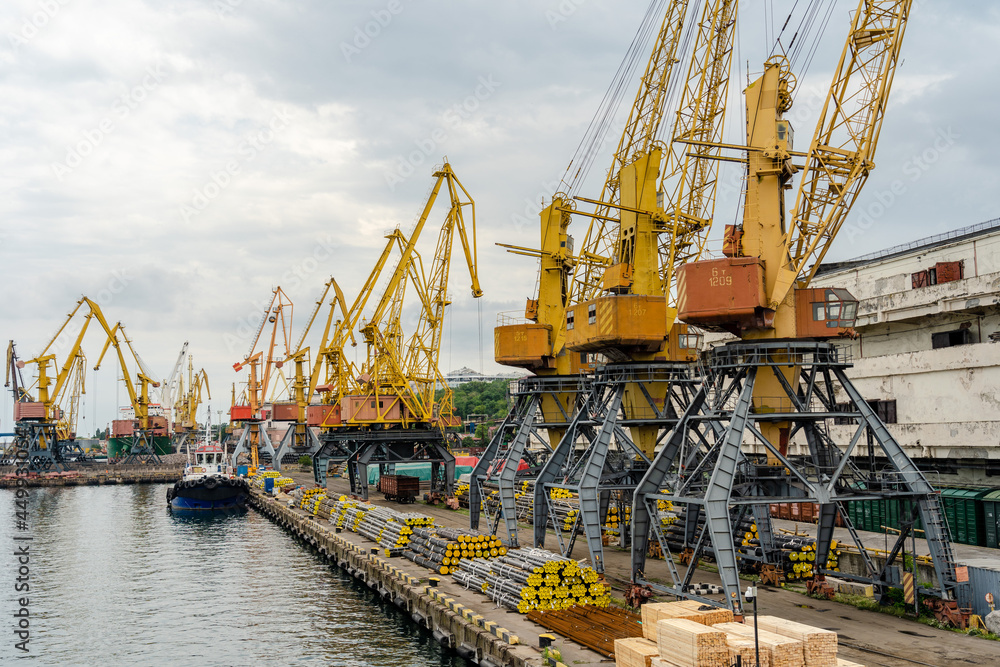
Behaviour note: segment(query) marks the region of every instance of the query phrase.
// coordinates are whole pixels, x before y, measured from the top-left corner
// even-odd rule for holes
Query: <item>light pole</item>
[[[745,593],[745,598],[748,603],[752,602],[753,606],[754,624],[754,636],[756,660],[756,667],[760,667],[760,655],[757,616],[757,586],[749,585]]]

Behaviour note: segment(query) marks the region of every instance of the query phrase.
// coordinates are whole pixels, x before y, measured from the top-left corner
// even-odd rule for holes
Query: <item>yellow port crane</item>
[[[109,327],[97,304],[90,303],[94,313],[107,335],[105,343],[93,370],[98,370],[109,347],[114,346],[122,375],[134,414],[134,420],[127,434],[131,437],[128,453],[121,462],[127,464],[140,463],[151,464],[160,462],[154,442],[154,436],[168,436],[166,418],[158,418],[160,424],[154,424],[149,410],[150,404],[150,389],[161,386],[159,381],[155,380],[151,371],[137,353],[122,324],[118,321],[113,328]],[[138,388],[132,379],[118,336],[119,332],[136,365],[135,371]]]
[[[276,451],[274,462],[275,469],[280,471],[283,458],[289,454],[296,456],[314,456],[321,446],[312,427],[323,427],[327,419],[338,406],[318,404],[310,411],[311,402],[323,373],[324,361],[332,368],[338,367],[343,356],[343,347],[347,339],[354,343],[353,330],[344,327],[348,311],[343,293],[335,279],[331,277],[325,284],[323,292],[317,301],[308,321],[294,348],[294,352],[285,359],[284,363],[294,363],[294,370],[290,398],[294,401],[293,414],[289,417],[278,412],[285,407],[276,403],[274,407],[276,420],[291,422]],[[333,296],[329,302],[329,309],[314,365],[308,377],[305,371],[309,363],[310,347],[304,345],[316,318],[333,289]],[[334,320],[338,307],[343,319]]]
[[[481,484],[490,481],[499,485],[500,504],[493,516],[494,530],[501,514],[505,517],[510,545],[517,543],[514,503],[514,475],[534,429],[546,428],[555,458],[564,463],[560,449],[575,449],[578,418],[593,405],[595,388],[589,377],[578,377],[582,370],[591,370],[594,353],[623,362],[640,353],[660,359],[673,322],[673,312],[667,314],[661,253],[674,246],[659,239],[669,229],[657,190],[663,150],[658,137],[668,104],[686,21],[690,19],[687,0],[669,1],[598,200],[556,192],[550,205],[541,212],[542,244],[540,251],[506,245],[514,253],[540,257],[539,298],[528,301],[525,316],[535,324],[501,321],[495,331],[496,361],[532,370],[538,377],[519,382],[512,410],[473,473],[470,524],[476,527]],[[591,219],[579,253],[575,256],[567,229],[573,214]],[[685,333],[675,339],[669,358],[687,361],[693,357],[698,343]],[[577,170],[568,183],[571,190],[588,170],[594,152],[584,152],[580,164],[575,156],[568,170]],[[701,26],[700,39],[712,31],[727,35],[726,15],[720,12],[716,22]],[[653,29],[655,17],[652,4],[638,32],[639,36]],[[536,514],[536,543],[549,518],[544,511]],[[595,509],[593,519],[591,547],[601,548]],[[638,63],[638,37],[624,62]],[[597,113],[608,118],[616,95],[608,94],[608,108]],[[640,389],[634,383],[625,396],[629,405]],[[536,485],[536,504],[546,492],[540,490],[555,477]],[[576,201],[595,205],[594,213],[580,210]],[[612,82],[612,90],[621,90],[626,74]],[[652,399],[663,404],[664,395]],[[658,429],[652,428],[650,442]]]
[[[738,559],[733,530],[751,509],[756,517],[769,503],[799,500],[820,505],[813,579],[807,583],[811,593],[831,593],[824,581],[837,515],[846,522],[862,554],[867,553],[846,512],[846,503],[859,499],[905,500],[913,508],[884,566],[865,559],[865,576],[882,594],[892,585],[887,575],[918,515],[923,525],[938,579],[931,607],[942,621],[963,623],[957,601],[960,583],[937,494],[844,373],[852,364],[836,341],[852,337],[858,302],[844,289],[808,287],[870,172],[912,3],[908,0],[861,0],[852,15],[848,35],[808,151],[794,151],[794,131],[786,115],[793,105],[796,80],[792,70],[797,51],[768,58],[762,75],[745,88],[747,132],[744,146],[704,142],[722,150],[738,150],[742,156],[719,158],[743,163],[746,175],[742,223],[726,227],[722,258],[689,262],[677,269],[678,310],[681,321],[736,335],[740,340],[714,348],[706,357],[707,379],[669,436],[635,491],[632,532],[632,583],[660,592],[687,596],[684,579],[671,567],[672,587],[650,582],[643,572],[651,532],[669,560],[669,546],[659,533],[656,504],[664,499],[685,507],[685,543],[693,546],[689,559],[696,563],[703,548],[713,549],[728,606],[742,616]],[[741,554],[742,560],[773,568],[780,563],[765,521],[758,521],[758,552]],[[850,444],[835,444],[824,425],[835,415],[858,426]],[[784,194],[796,173],[802,173],[792,212],[787,211]],[[858,465],[856,445],[866,433],[870,439],[869,466]],[[876,448],[888,465],[879,471],[873,462]],[[695,428],[708,426],[710,437],[693,437]],[[661,492],[668,480],[672,491]]]
[[[289,343],[293,312],[293,303],[280,287],[273,288],[271,302],[263,311],[257,331],[243,360],[233,364],[234,371],[239,372],[245,367],[249,367],[247,386],[240,404],[234,402],[230,412],[231,422],[243,422],[242,434],[232,455],[232,466],[236,468],[240,454],[247,453],[250,459],[251,475],[260,465],[260,448],[274,460],[275,452],[266,428],[263,424],[265,420],[262,410],[264,403],[269,397],[276,370],[280,372],[284,359],[290,356]],[[256,351],[266,324],[271,324],[269,340],[265,350]],[[279,358],[274,353],[279,341],[283,344],[284,353]]]
[[[593,213],[563,205],[564,213],[591,218],[565,302],[565,346],[572,356],[597,355],[610,363],[598,364],[582,383],[581,405],[534,479],[534,544],[542,547],[549,527],[555,529],[562,553],[570,555],[581,527],[596,570],[603,571],[603,525],[612,502],[622,511],[631,501],[631,491],[651,460],[662,433],[683,413],[697,386],[691,365],[698,357],[701,337],[682,324],[675,325],[672,286],[676,266],[701,256],[714,210],[718,148],[700,145],[671,151],[663,171],[665,149],[659,137],[666,126],[673,139],[699,143],[721,136],[733,49],[736,2],[720,0],[705,3],[699,12],[689,11],[688,2],[669,3],[599,199],[576,196],[572,200],[595,206]],[[550,512],[549,496],[555,489],[579,496],[579,511],[564,540],[565,523]],[[512,518],[515,449],[511,448],[499,476],[501,515]],[[688,62],[686,76],[678,76],[676,63]],[[507,532],[513,537],[517,525],[507,517]],[[681,39],[685,23],[690,24],[688,40]],[[626,530],[619,531],[621,545],[627,544]],[[556,195],[554,201],[567,201],[570,195]],[[680,42],[692,50],[681,54]]]
[[[21,395],[15,399],[15,446],[28,452],[31,469],[38,470],[63,467],[74,445],[73,441],[80,394],[84,391],[84,371],[81,365],[86,363],[81,347],[92,318],[96,317],[105,329],[109,330],[98,305],[84,297],[77,304],[51,339],[35,358],[25,361],[17,361],[12,340],[8,350],[8,381],[14,368],[15,391]],[[37,378],[32,386],[25,387],[19,371],[28,364],[36,365]],[[68,328],[76,315],[84,306],[88,310],[74,338]],[[64,338],[71,339],[65,361],[59,366],[55,351]],[[50,365],[59,367],[51,376]],[[37,400],[32,400],[32,389],[37,396]]]
[[[202,394],[203,389],[210,400],[211,398],[208,376],[204,368],[194,371],[193,362],[193,355],[188,355],[187,381],[186,386],[182,375],[178,379],[178,387],[177,392],[181,399],[175,403],[175,417],[174,432],[178,449],[182,446],[187,439],[198,430],[197,413],[203,401]]]
[[[332,458],[347,459],[354,491],[367,494],[367,464],[372,463],[383,467],[410,460],[430,461],[435,474],[444,465],[443,488],[451,490],[454,458],[446,449],[444,430],[454,424],[452,395],[439,366],[445,311],[450,302],[448,290],[453,243],[458,237],[470,275],[473,298],[483,295],[478,281],[474,202],[446,160],[434,173],[435,182],[410,235],[396,229],[386,235],[387,243],[375,266],[323,354],[327,359],[328,383],[317,387],[326,397],[323,403],[337,407],[324,421],[323,446],[316,456],[317,481],[324,480],[325,467]],[[449,205],[428,271],[416,246],[442,188],[447,190]],[[348,361],[343,353],[346,332],[358,329],[366,345],[365,359],[359,366]],[[417,295],[418,320],[408,337],[402,325],[403,310],[408,289]],[[365,308],[390,260],[397,251],[399,256],[370,315],[364,318]],[[437,389],[443,389],[442,396],[435,398]],[[472,224],[466,224],[466,208]]]

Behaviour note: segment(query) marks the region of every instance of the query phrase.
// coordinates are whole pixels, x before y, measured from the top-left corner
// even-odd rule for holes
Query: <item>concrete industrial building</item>
[[[847,261],[822,265],[811,287],[846,287],[859,301],[856,340],[850,342],[855,366],[847,373],[887,424],[892,434],[934,483],[1000,484],[1000,218]],[[856,427],[834,424],[830,431],[836,442],[849,442]]]

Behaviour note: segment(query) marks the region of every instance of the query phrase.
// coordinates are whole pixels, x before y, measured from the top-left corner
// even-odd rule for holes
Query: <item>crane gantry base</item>
[[[272,462],[275,460],[275,452],[266,428],[264,428],[261,421],[253,421],[247,420],[244,427],[236,447],[233,452],[231,462],[232,467],[237,467],[238,457],[242,454],[250,455],[251,439],[253,433],[258,433],[258,449],[259,453],[262,458],[266,455],[270,457]]]
[[[532,475],[518,475],[518,469],[522,460],[528,460],[531,467],[539,457],[547,459],[551,452],[548,437],[542,433],[543,429],[565,430],[581,407],[581,399],[589,389],[589,376],[569,375],[527,377],[512,384],[512,408],[494,434],[470,476],[470,528],[478,531],[481,513],[485,512],[491,533],[497,534],[502,519],[507,533],[507,543],[510,548],[519,547],[516,510],[516,482],[533,479]],[[546,398],[548,404],[558,408],[556,419],[544,417],[541,407]],[[499,503],[482,502],[488,498],[491,487],[496,487],[499,498]],[[574,407],[568,411],[563,407],[566,396],[571,396]]]
[[[275,470],[280,471],[285,456],[291,456],[297,459],[304,455],[312,458],[321,450],[322,445],[315,433],[308,425],[291,423],[279,443],[273,459],[273,466]]]
[[[3,455],[3,465],[17,465],[19,461],[27,461],[28,472],[45,472],[55,470],[62,471],[66,469],[64,456],[58,440],[55,424],[51,424],[24,421],[15,423],[15,436],[11,445]]]
[[[699,381],[692,364],[677,362],[612,363],[596,369],[584,397],[583,406],[573,418],[564,435],[539,473],[534,486],[533,522],[535,547],[544,547],[547,528],[554,528],[561,552],[567,556],[572,554],[577,534],[583,529],[592,565],[599,574],[604,571],[602,533],[613,494],[617,503],[631,504],[633,491],[649,467],[651,453],[665,434],[671,431],[695,394]],[[579,508],[571,527],[557,516],[551,498],[552,489],[562,489],[578,495]],[[644,445],[634,435],[643,432],[654,437]],[[622,546],[626,545],[627,532],[622,529],[620,536]]]
[[[455,457],[448,449],[441,431],[434,429],[387,429],[382,431],[364,431],[358,434],[354,452],[347,461],[352,494],[368,500],[368,465],[379,465],[380,474],[393,474],[396,463],[431,463],[430,494],[443,493],[449,496],[454,494]]]
[[[161,459],[156,452],[153,440],[152,432],[138,429],[133,432],[132,441],[127,454],[121,461],[122,464],[131,465],[139,464],[142,465],[157,465],[161,463]]]
[[[694,563],[704,552],[713,553],[726,596],[723,605],[742,615],[738,558],[733,528],[744,514],[752,511],[761,533],[761,563],[779,562],[769,541],[768,503],[803,502],[819,503],[815,571],[820,576],[833,573],[826,569],[836,518],[839,513],[866,561],[868,572],[863,577],[834,573],[839,577],[871,583],[881,590],[899,580],[893,564],[909,532],[905,526],[884,565],[878,566],[870,559],[849,519],[845,503],[862,500],[893,498],[910,499],[922,520],[937,577],[935,595],[954,601],[959,587],[956,566],[938,495],[844,373],[852,365],[845,350],[830,342],[778,341],[729,343],[708,353],[706,380],[668,437],[635,490],[632,518],[632,582],[638,586],[648,586],[658,593],[693,598],[685,590],[692,572],[679,575],[655,517],[658,499],[687,507],[684,547],[692,550]],[[649,539],[657,539],[673,579],[671,586],[653,583],[644,577]],[[832,419],[851,420],[857,428],[851,441],[838,447],[825,426]],[[784,395],[756,397],[753,389],[772,373]],[[764,433],[774,433],[779,425],[784,430],[783,442],[770,442]],[[868,452],[858,452],[857,445],[868,434]],[[884,457],[889,464],[879,470],[874,463]],[[756,439],[756,452],[745,446]],[[796,455],[788,453],[789,447],[799,447]],[[696,598],[719,606],[720,601]],[[789,379],[790,367],[798,369]]]

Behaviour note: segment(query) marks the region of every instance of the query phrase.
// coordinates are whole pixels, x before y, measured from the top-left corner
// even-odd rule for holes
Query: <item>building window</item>
[[[566,320],[567,330],[570,331],[574,329],[574,314],[571,310],[566,316]]]
[[[961,329],[957,330],[937,333],[932,334],[932,348],[936,349],[962,345],[971,344],[972,340],[971,330],[967,329]]]
[[[896,406],[896,400],[876,400],[867,401],[869,405],[881,421],[886,424],[897,423]],[[849,425],[857,423],[853,417],[834,417],[834,425]],[[849,413],[854,411],[851,403],[838,403],[835,407],[834,412]]]
[[[588,307],[588,324],[592,325],[596,324],[596,304],[589,304]]]

